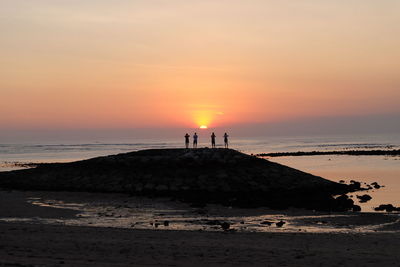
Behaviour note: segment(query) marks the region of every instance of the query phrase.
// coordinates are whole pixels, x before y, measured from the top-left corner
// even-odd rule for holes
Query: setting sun
[[[208,127],[208,125],[213,124],[213,122],[215,119],[215,111],[208,107],[204,108],[202,105],[203,109],[199,109],[193,110],[191,116],[194,123],[194,124],[199,126],[201,130],[202,129],[207,129]]]
[[[339,265],[399,266],[400,222],[400,32],[400,0],[302,0],[114,0],[0,0],[0,266],[53,265],[93,266],[158,265],[202,265],[311,266]],[[52,242],[57,232],[58,243]]]

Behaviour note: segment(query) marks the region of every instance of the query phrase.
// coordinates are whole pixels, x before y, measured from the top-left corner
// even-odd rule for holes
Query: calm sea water
[[[372,156],[341,156],[314,156],[270,158],[269,160],[290,166],[335,181],[344,180],[348,181],[352,179],[369,183],[374,181],[386,186],[381,189],[369,192],[374,197],[371,201],[361,206],[367,211],[380,204],[389,203],[400,206],[400,157]],[[11,162],[65,162],[112,154],[155,148],[183,147],[183,138],[157,140],[153,139],[137,139],[107,142],[96,140],[87,140],[80,142],[54,142],[50,143],[45,141],[32,143],[2,143],[0,139],[0,171],[5,171],[15,169]],[[400,135],[367,135],[361,136],[355,135],[335,136],[279,137],[237,138],[231,135],[230,147],[249,154],[254,153],[272,152],[346,150],[359,149],[400,149]],[[210,146],[207,138],[200,136],[199,147]]]

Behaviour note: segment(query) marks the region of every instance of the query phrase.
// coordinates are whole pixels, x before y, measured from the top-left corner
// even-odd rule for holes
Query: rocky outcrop
[[[391,212],[395,211],[400,212],[400,207],[396,207],[391,204],[383,204],[379,205],[380,206],[374,208],[375,211],[382,211]]]
[[[358,196],[360,195],[355,196],[359,199],[360,204],[361,203],[363,203],[367,202],[373,198],[369,195],[367,194],[365,194],[363,195]]]
[[[351,210],[353,204],[342,197],[336,198],[332,196],[346,193],[351,190],[348,185],[333,182],[295,169],[252,156],[247,155],[231,149],[211,149],[205,148],[192,150],[178,149],[155,149],[101,157],[69,163],[41,164],[34,168],[0,173],[0,187],[9,189],[105,192],[122,192],[134,195],[157,196],[165,196],[189,202],[199,206],[211,203],[247,207],[267,206],[274,208],[301,207],[320,210]]]
[[[368,156],[373,155],[378,156],[376,155],[385,156],[398,156],[400,155],[400,151],[399,149],[395,150],[387,150],[389,149],[381,150],[368,150],[362,149],[364,150],[350,150],[328,151],[308,151],[286,152],[263,153],[257,154],[257,156],[266,157],[272,157],[295,156],[306,156],[329,155],[340,155],[361,156]]]

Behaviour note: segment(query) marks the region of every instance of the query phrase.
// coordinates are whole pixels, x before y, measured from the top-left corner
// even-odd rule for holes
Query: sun
[[[209,128],[205,125],[202,125],[198,128],[202,129],[206,129]]]

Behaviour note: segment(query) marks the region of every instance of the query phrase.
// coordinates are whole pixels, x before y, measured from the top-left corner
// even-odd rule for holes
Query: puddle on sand
[[[70,194],[62,193],[58,196],[55,192],[53,196],[45,197],[30,197],[25,200],[34,205],[45,207],[74,210],[78,212],[75,218],[66,219],[30,218],[0,218],[0,221],[20,221],[38,223],[58,224],[76,226],[84,226],[107,227],[138,229],[222,231],[221,223],[228,222],[232,231],[249,232],[343,232],[353,233],[357,232],[400,231],[400,216],[397,212],[393,214],[377,213],[320,213],[302,210],[283,211],[279,212],[267,209],[245,209],[231,208],[214,205],[210,205],[205,208],[194,208],[187,204],[163,199],[155,199],[132,197],[122,195],[78,193]],[[279,226],[280,221],[283,225]]]

